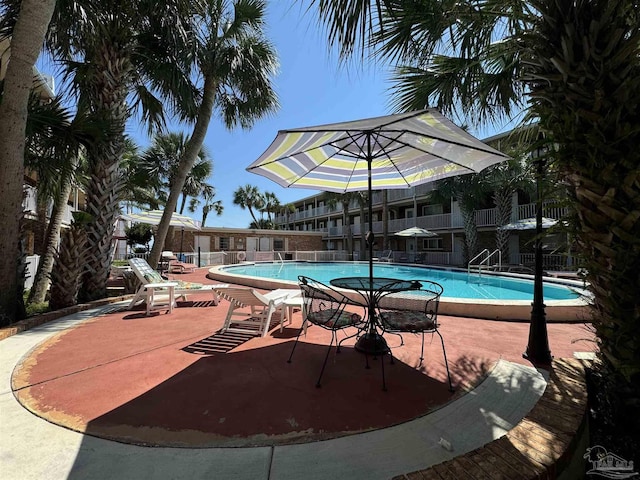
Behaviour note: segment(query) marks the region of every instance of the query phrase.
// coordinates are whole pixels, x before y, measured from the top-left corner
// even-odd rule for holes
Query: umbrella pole
[[[184,227],[182,227],[181,232],[180,252],[180,261],[182,261],[183,242],[184,232]]]
[[[377,332],[375,308],[376,308],[376,297],[374,293],[373,252],[373,247],[375,239],[373,232],[372,199],[372,188],[371,167],[372,161],[370,141],[371,137],[369,133],[367,144],[368,185],[368,202],[369,230],[366,235],[369,257],[369,264],[368,313],[369,331],[359,338],[354,347],[357,350],[367,354],[380,355],[388,353],[389,349],[385,339]]]

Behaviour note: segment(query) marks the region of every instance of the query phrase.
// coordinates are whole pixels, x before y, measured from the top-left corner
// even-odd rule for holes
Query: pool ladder
[[[468,274],[471,273],[472,267],[477,267],[479,276],[481,275],[483,267],[489,268],[489,261],[497,254],[498,260],[498,269],[501,270],[502,261],[501,256],[501,250],[497,249],[490,253],[488,249],[484,249],[477,255],[470,260],[468,264]],[[478,263],[473,263],[474,261],[481,259]]]

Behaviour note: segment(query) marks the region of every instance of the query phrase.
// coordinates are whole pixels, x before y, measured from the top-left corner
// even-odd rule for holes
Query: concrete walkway
[[[546,373],[501,359],[486,379],[475,389],[429,415],[392,427],[330,440],[303,444],[269,447],[239,448],[150,448],[119,443],[84,435],[52,424],[30,413],[17,402],[11,389],[11,374],[16,364],[33,348],[48,337],[87,319],[113,309],[113,305],[74,314],[0,341],[0,470],[3,478],[20,479],[59,479],[64,478],[119,479],[164,478],[273,480],[288,479],[387,479],[399,474],[425,468],[470,451],[505,434],[532,408],[544,391]]]

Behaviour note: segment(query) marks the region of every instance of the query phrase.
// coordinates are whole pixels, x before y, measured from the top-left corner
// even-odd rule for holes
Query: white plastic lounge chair
[[[380,257],[374,258],[374,261],[387,262],[392,262],[393,260],[393,250],[386,250],[384,251],[383,251]]]
[[[185,282],[177,280],[171,281],[165,280],[158,272],[151,268],[147,261],[141,258],[130,258],[129,265],[140,281],[141,285],[137,291],[127,309],[132,309],[136,304],[144,300],[147,302],[147,312],[154,309],[158,306],[167,304],[167,297],[169,293],[167,285],[174,285],[174,301],[182,297],[186,302],[188,294],[206,291],[211,291],[213,296],[213,304],[218,306],[219,298],[215,288],[227,285],[208,285],[190,282]]]
[[[281,309],[281,329],[283,324],[285,315],[285,300],[299,295],[299,290],[289,289],[279,289],[263,294],[252,288],[244,287],[228,287],[216,287],[216,292],[223,298],[229,301],[230,305],[223,325],[222,332],[248,333],[265,337],[269,329],[272,315],[276,310]],[[250,307],[250,311],[238,311]]]

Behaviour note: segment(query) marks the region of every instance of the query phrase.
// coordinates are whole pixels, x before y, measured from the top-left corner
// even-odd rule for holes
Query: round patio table
[[[382,294],[420,289],[421,285],[418,281],[410,280],[402,280],[390,278],[362,276],[360,277],[343,277],[330,280],[330,284],[335,287],[356,291],[362,296],[368,307],[367,323],[365,328],[366,333],[357,340],[354,348],[363,353],[375,355],[385,354],[389,352],[389,348],[384,338],[378,331],[379,324],[376,315],[378,300]]]

